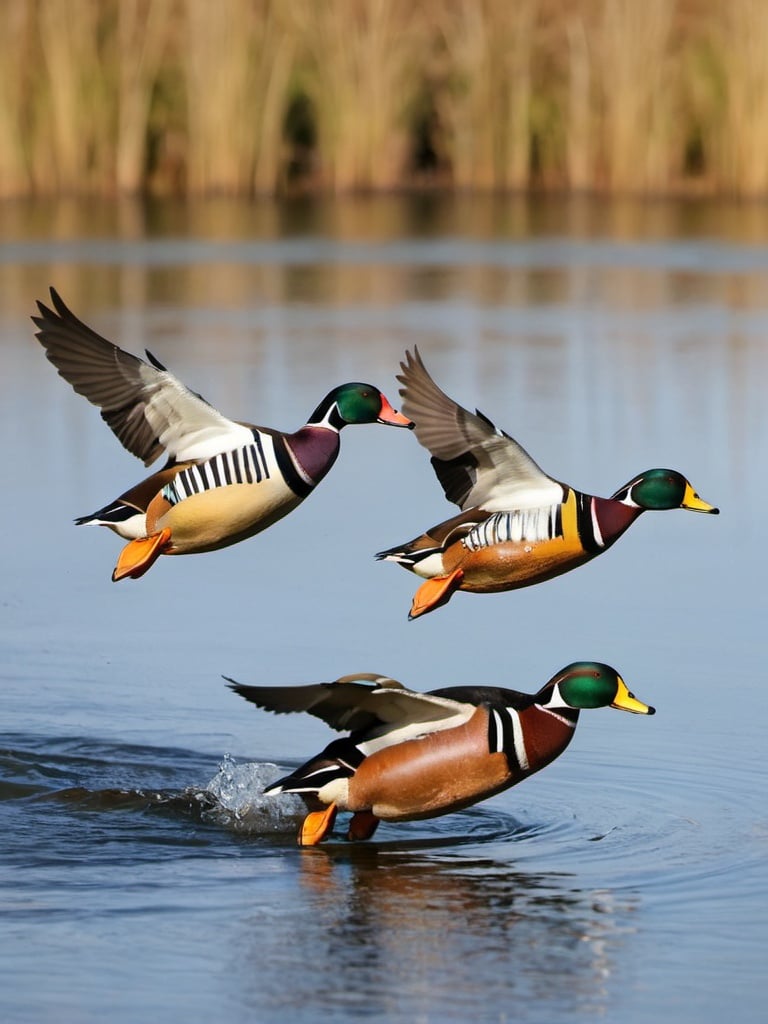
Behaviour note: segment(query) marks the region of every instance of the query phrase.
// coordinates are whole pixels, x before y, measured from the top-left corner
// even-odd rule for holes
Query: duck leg
[[[414,619],[447,603],[453,592],[460,587],[464,574],[462,569],[458,568],[446,576],[438,576],[424,582],[415,593],[408,619]]]
[[[377,828],[380,821],[371,811],[361,811],[353,814],[348,826],[348,839],[360,841],[370,839]]]
[[[111,579],[116,582],[126,577],[136,579],[144,575],[170,544],[171,530],[164,527],[160,532],[141,538],[130,541],[121,552]]]
[[[298,840],[299,846],[315,846],[324,840],[333,827],[337,812],[337,805],[332,803],[322,810],[308,813],[300,829]]]

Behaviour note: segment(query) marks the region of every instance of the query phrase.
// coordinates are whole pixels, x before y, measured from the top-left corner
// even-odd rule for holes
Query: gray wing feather
[[[154,360],[152,365],[118,347],[95,332],[72,313],[55,290],[50,288],[53,309],[38,301],[39,315],[32,318],[38,329],[36,336],[44,347],[48,359],[75,391],[100,408],[102,417],[126,449],[149,466],[165,449],[174,458],[206,457],[206,449],[225,450],[227,439],[232,441],[231,447],[250,441],[250,431],[224,417]]]
[[[264,710],[280,714],[286,713],[305,712],[317,717],[336,730],[355,732],[397,722],[429,722],[454,716],[465,709],[465,705],[457,701],[409,690],[390,678],[368,673],[362,673],[343,677],[333,682],[286,687],[244,685],[224,676],[232,690]]]
[[[400,390],[403,413],[414,421],[417,440],[432,453],[432,464],[448,499],[464,509],[480,506],[491,511],[544,505],[562,500],[562,486],[546,474],[516,441],[495,427],[482,413],[472,413],[449,398],[436,384],[427,371],[418,351],[407,352],[398,379],[403,386]]]

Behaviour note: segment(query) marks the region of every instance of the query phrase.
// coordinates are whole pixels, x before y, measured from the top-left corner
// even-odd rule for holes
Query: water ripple
[[[327,858],[353,861],[370,857],[393,863],[422,858],[428,862],[453,861],[466,870],[475,858],[528,871],[532,867],[559,875],[577,872],[597,885],[643,892],[652,897],[690,901],[711,893],[712,888],[748,888],[768,851],[768,813],[755,815],[747,786],[739,787],[739,773],[754,786],[755,765],[731,765],[726,756],[711,755],[703,788],[703,766],[694,761],[666,765],[628,764],[620,776],[611,772],[611,757],[575,755],[574,773],[516,788],[490,802],[459,813],[403,824],[383,823],[367,845],[344,840],[346,816],[341,815],[336,830],[322,849]],[[289,766],[259,761],[238,763],[227,755],[211,775],[209,760],[191,751],[112,745],[72,737],[36,742],[30,736],[0,743],[0,802],[17,807],[18,835],[34,820],[36,830],[45,827],[46,806],[76,821],[89,841],[78,848],[73,838],[79,832],[52,820],[56,837],[46,856],[92,860],[94,845],[134,831],[135,843],[166,843],[170,846],[218,843],[228,833],[249,844],[249,856],[272,856],[278,848],[292,850],[305,805],[294,796],[264,797],[263,788]],[[140,819],[165,820],[166,828],[141,830]]]

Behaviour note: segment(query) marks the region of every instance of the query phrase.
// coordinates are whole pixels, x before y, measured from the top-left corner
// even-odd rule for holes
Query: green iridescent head
[[[386,397],[375,386],[361,383],[347,383],[336,388],[329,393],[313,414],[309,421],[313,424],[326,423],[338,429],[346,425],[377,423],[412,428],[413,424],[409,419],[393,409]]]
[[[657,468],[642,473],[615,494],[612,498],[645,510],[667,510],[679,508],[718,515],[719,510],[700,498],[686,478],[674,470]]]
[[[574,709],[585,709],[611,707],[639,714],[651,715],[655,713],[655,709],[639,701],[629,690],[620,675],[611,667],[605,664],[596,662],[576,662],[563,669],[552,681],[554,685],[553,701],[558,693],[563,704]]]

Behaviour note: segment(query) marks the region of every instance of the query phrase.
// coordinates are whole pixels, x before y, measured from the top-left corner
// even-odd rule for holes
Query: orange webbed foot
[[[299,846],[315,846],[324,840],[333,827],[337,812],[336,804],[330,804],[326,809],[308,813],[300,829],[298,840]]]
[[[348,839],[355,841],[363,841],[371,838],[379,825],[380,819],[369,811],[361,811],[353,814],[348,826]]]
[[[138,579],[148,571],[157,559],[169,546],[171,535],[171,529],[165,528],[159,532],[144,538],[140,538],[130,541],[122,550],[111,578],[115,583],[127,577]]]
[[[414,619],[447,603],[454,591],[460,587],[464,574],[462,569],[458,568],[446,576],[440,576],[426,581],[419,588],[413,598],[409,619]]]

